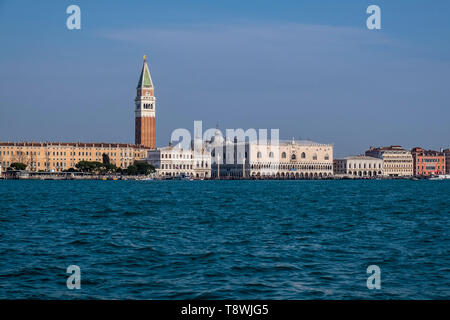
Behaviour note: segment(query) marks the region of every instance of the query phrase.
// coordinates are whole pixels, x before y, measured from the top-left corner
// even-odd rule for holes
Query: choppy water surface
[[[342,299],[356,298],[371,299],[450,298],[450,181],[137,181],[0,181],[0,298],[76,299],[80,298],[119,299]],[[381,290],[368,290],[366,286],[366,267],[376,263],[381,269]],[[68,290],[66,286],[66,268],[73,264],[81,267],[81,290]]]

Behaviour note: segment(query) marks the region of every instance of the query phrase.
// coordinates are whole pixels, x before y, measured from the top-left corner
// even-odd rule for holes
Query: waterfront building
[[[169,146],[155,149],[148,152],[147,162],[155,167],[158,177],[172,177],[189,176],[189,177],[202,179],[211,177],[211,154],[203,148],[197,152],[192,148],[183,149],[179,143],[174,147],[171,143]]]
[[[383,173],[385,176],[396,177],[412,176],[414,172],[413,171],[413,159],[410,151],[404,149],[400,146],[392,146],[388,147],[377,147],[379,148],[370,147],[370,149],[365,152],[366,157],[367,156],[378,158],[383,160]]]
[[[265,143],[260,143],[256,141],[238,142],[235,137],[232,141],[228,136],[225,142],[218,129],[215,136],[209,141],[208,148],[211,152],[212,162],[212,176],[223,178],[240,178],[240,177],[292,179],[314,179],[332,176],[333,172],[333,146],[330,144],[323,144],[306,140],[296,141],[293,139],[290,141],[277,141],[277,143],[273,143],[269,140]]]
[[[450,149],[447,149],[443,150],[443,152],[445,156],[446,172],[446,174],[450,174]]]
[[[8,168],[12,163],[19,162],[27,165],[27,170],[36,172],[41,171],[60,172],[72,168],[80,161],[95,161],[102,162],[104,153],[109,157],[110,163],[122,168],[126,168],[137,160],[141,160],[147,157],[148,148],[129,144],[99,143],[66,143],[44,142],[23,142],[19,143],[9,142],[0,142],[0,162],[3,168]]]
[[[137,87],[137,94],[135,100],[135,144],[140,145],[152,149],[156,149],[156,129],[155,122],[156,100],[154,94],[154,87],[147,63],[146,57],[144,55],[144,60],[142,68]]]
[[[378,158],[361,155],[355,156],[346,157],[342,159],[335,159],[333,167],[335,175],[340,175],[359,178],[360,177],[374,177],[383,175],[383,160]]]
[[[411,151],[413,159],[414,173],[415,176],[425,176],[445,174],[445,156],[443,152],[441,152],[430,150],[425,150],[419,147],[415,147]]]

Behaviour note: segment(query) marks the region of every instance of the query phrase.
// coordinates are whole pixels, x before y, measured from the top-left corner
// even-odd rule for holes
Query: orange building
[[[444,153],[436,151],[430,150],[425,150],[419,147],[415,147],[411,151],[413,158],[414,176],[425,176],[445,174],[446,169],[445,158]]]
[[[151,149],[156,149],[156,144],[155,112],[156,100],[154,94],[154,88],[145,55],[142,69],[137,88],[137,95],[135,99],[135,144],[144,146]]]

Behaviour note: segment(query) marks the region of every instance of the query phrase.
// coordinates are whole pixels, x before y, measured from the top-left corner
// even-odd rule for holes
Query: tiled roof
[[[95,143],[73,142],[68,143],[66,142],[0,142],[0,146],[11,146],[34,147],[38,147],[43,146],[41,147],[52,146],[61,146],[84,147],[93,147],[102,148],[100,147],[107,148],[107,147],[114,148],[127,148],[125,147],[138,149],[140,148],[144,149],[148,149],[143,146],[139,145],[128,144],[118,143]]]

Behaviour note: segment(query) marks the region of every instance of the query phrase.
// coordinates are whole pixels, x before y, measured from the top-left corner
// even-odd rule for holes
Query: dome
[[[212,138],[212,142],[215,144],[223,144],[224,140],[224,137],[223,139],[222,134],[220,130],[218,129],[216,129],[215,134]]]

